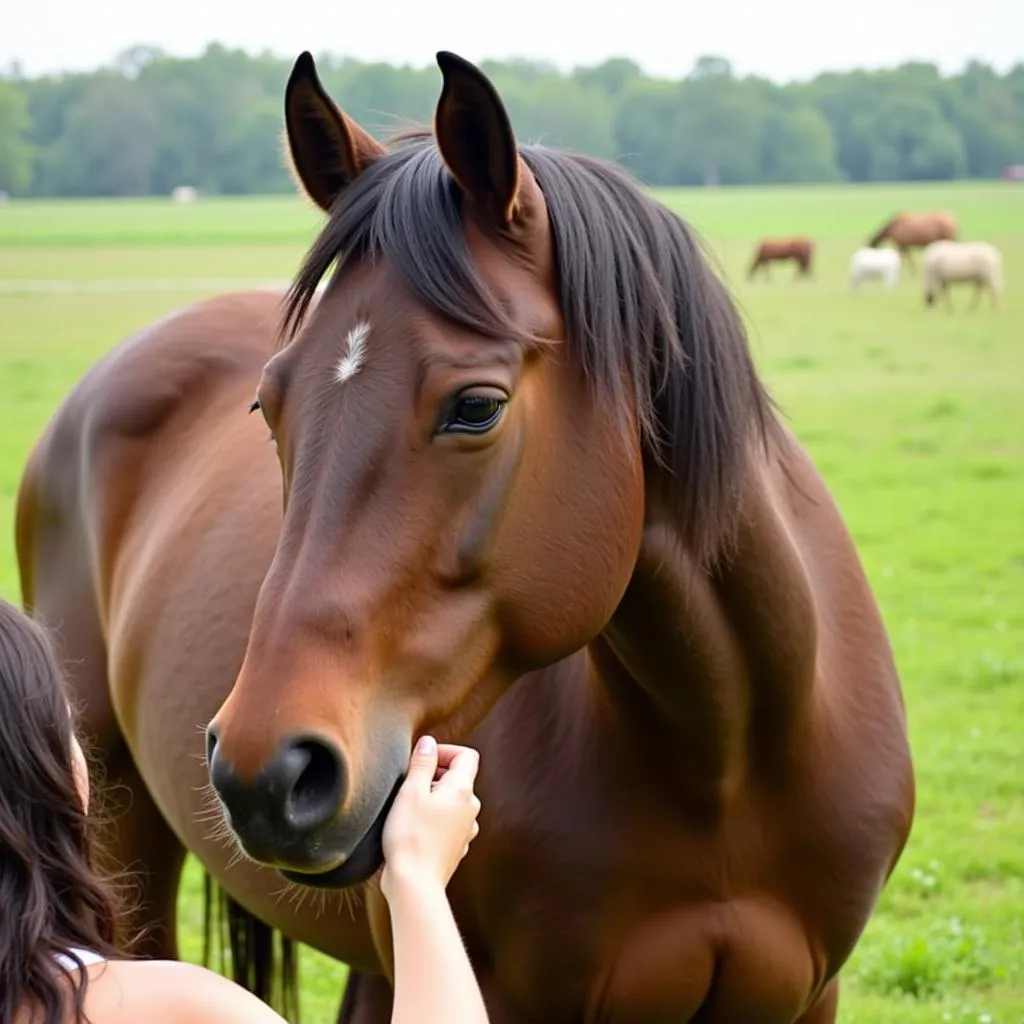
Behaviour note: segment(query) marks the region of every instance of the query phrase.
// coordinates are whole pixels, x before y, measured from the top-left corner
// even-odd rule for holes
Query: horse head
[[[465,737],[517,677],[579,651],[605,629],[635,570],[657,465],[685,520],[696,558],[728,518],[749,425],[763,407],[739,318],[681,222],[652,201],[618,167],[516,143],[507,112],[489,79],[461,57],[440,53],[443,81],[432,132],[408,133],[384,147],[346,116],[325,93],[308,53],[298,59],[285,92],[287,145],[300,187],[329,216],[289,293],[281,348],[265,366],[255,404],[273,434],[282,470],[285,514],[278,547],[259,594],[244,662],[229,696],[208,727],[210,777],[247,854],[310,886],[339,887],[359,883],[380,867],[382,825],[416,735],[429,730],[443,740]],[[334,263],[338,267],[317,301],[317,286]]]

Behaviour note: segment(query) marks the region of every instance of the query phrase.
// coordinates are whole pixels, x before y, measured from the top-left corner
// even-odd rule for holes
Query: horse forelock
[[[622,168],[587,156],[526,145],[519,152],[544,196],[553,244],[560,304],[566,327],[568,350],[617,417],[634,417],[647,452],[666,477],[667,489],[678,505],[684,538],[699,559],[711,558],[734,523],[752,443],[764,441],[777,425],[771,402],[754,368],[740,315],[686,223],[651,198]],[[324,276],[337,263],[337,274],[367,257],[387,260],[408,290],[432,311],[486,338],[519,337],[519,331],[479,274],[467,240],[458,190],[428,130],[417,129],[389,141],[387,154],[365,170],[342,193],[288,293],[281,337],[284,344],[297,332]]]

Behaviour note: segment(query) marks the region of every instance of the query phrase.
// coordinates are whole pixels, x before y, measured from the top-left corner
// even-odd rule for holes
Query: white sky
[[[780,81],[809,78],[819,71],[892,66],[909,59],[931,60],[948,72],[959,70],[970,57],[984,60],[1002,71],[1024,59],[1024,0],[655,0],[474,0],[0,0],[0,68],[17,59],[27,74],[98,67],[132,44],[149,43],[176,55],[196,55],[210,40],[256,52],[266,49],[290,59],[304,49],[419,66],[432,64],[434,51],[447,48],[472,61],[515,56],[549,60],[564,69],[614,56],[629,56],[651,74],[680,77],[701,53],[727,57],[738,73],[759,73]]]

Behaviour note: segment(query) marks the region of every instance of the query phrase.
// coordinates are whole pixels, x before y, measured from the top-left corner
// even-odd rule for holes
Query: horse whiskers
[[[283,886],[271,894],[275,902],[279,904],[286,897],[297,914],[309,899],[317,920],[331,912],[347,909],[353,921],[361,899],[361,893],[358,889],[326,890],[319,890],[286,880]]]
[[[349,889],[341,890],[340,894],[341,898],[341,905],[347,909],[353,921],[356,919],[356,911],[362,900],[363,892],[361,888],[358,889]]]
[[[312,891],[306,887],[290,884],[290,901],[297,915],[300,911]]]
[[[209,842],[214,843],[229,851],[230,856],[225,870],[229,870],[243,861],[250,859],[241,846],[224,813],[224,809],[212,784],[208,783],[194,788],[194,792],[198,793],[206,808],[196,814],[194,820],[204,826],[204,836]]]

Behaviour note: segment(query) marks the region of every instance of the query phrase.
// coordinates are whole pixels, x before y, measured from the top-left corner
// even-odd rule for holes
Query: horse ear
[[[293,170],[300,186],[321,209],[328,211],[341,191],[384,152],[384,148],[365,131],[343,114],[326,93],[318,77],[313,56],[305,50],[296,61],[285,89],[285,117],[288,151]]]
[[[519,186],[519,162],[517,146],[509,117],[494,86],[478,68],[453,53],[440,50],[436,58],[443,76],[443,85],[435,116],[435,132],[439,149],[448,168],[460,187],[479,208],[495,218],[501,227],[507,227],[514,220]]]

